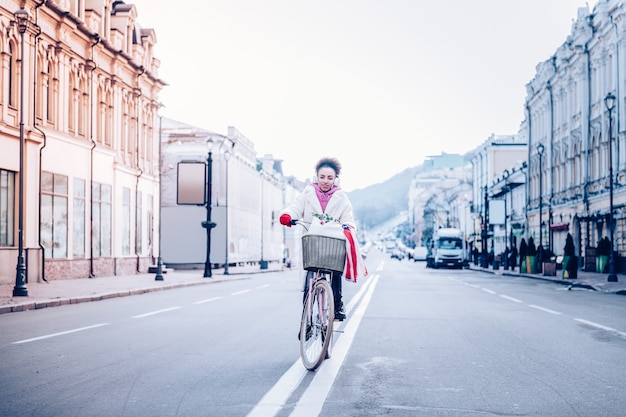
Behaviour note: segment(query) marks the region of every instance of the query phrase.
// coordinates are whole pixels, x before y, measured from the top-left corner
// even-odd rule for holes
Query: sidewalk
[[[228,280],[249,279],[251,274],[280,271],[283,265],[278,264],[269,264],[268,270],[260,270],[258,265],[230,267],[228,275],[224,275],[223,269],[213,270],[210,278],[203,278],[203,270],[174,270],[168,269],[164,272],[162,281],[155,281],[155,273],[138,274],[134,275],[58,280],[52,280],[45,282],[27,283],[28,296],[12,297],[14,284],[0,284],[0,314],[94,301],[183,287],[221,282]]]
[[[622,274],[617,274],[618,282],[607,282],[608,273],[604,273],[586,272],[579,269],[577,278],[573,279],[568,279],[562,278],[562,271],[556,270],[556,276],[546,276],[541,273],[535,274],[519,273],[519,265],[515,271],[501,269],[495,270],[491,268],[483,268],[470,263],[469,269],[503,276],[516,277],[520,277],[543,280],[565,285],[570,288],[583,288],[596,291],[613,294],[626,295],[626,275]]]

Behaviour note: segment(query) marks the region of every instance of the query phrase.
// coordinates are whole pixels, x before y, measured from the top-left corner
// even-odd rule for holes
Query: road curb
[[[626,290],[606,290],[591,284],[581,282],[577,282],[575,278],[564,280],[566,279],[556,279],[543,276],[524,274],[518,274],[503,272],[498,274],[496,271],[485,269],[467,268],[474,271],[514,278],[525,278],[555,283],[561,285],[568,286],[568,291],[577,288],[586,289],[607,294],[626,295]]]
[[[64,305],[77,304],[88,302],[100,301],[109,299],[149,293],[154,292],[186,287],[219,283],[227,281],[249,279],[251,274],[230,274],[237,276],[230,278],[213,278],[206,280],[195,282],[188,282],[167,284],[156,287],[147,287],[128,290],[110,292],[91,295],[67,297],[52,299],[31,300],[8,305],[0,306],[0,315],[9,313],[36,310],[51,307],[56,307]]]

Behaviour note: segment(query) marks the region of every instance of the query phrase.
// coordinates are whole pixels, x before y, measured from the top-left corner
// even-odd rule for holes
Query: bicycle
[[[324,359],[331,358],[334,320],[334,298],[331,284],[332,276],[334,271],[342,272],[345,264],[345,241],[335,237],[307,234],[302,237],[303,257],[304,268],[307,272],[305,290],[306,295],[303,306],[299,336],[301,359],[306,369],[313,371],[320,367]],[[301,224],[306,230],[306,226],[301,220],[291,220],[292,225]]]

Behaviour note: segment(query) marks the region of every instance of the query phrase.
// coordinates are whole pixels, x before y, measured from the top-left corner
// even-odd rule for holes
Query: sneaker
[[[346,319],[346,314],[343,305],[341,305],[341,306],[335,309],[335,314],[334,316],[335,320],[342,321]]]

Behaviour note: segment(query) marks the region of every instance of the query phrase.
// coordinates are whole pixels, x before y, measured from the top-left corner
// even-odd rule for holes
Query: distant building
[[[282,162],[269,155],[257,158],[253,143],[234,127],[229,127],[226,136],[169,119],[163,118],[161,131],[163,150],[162,185],[163,189],[162,210],[162,258],[165,265],[172,268],[201,269],[206,262],[207,246],[207,231],[201,224],[207,220],[206,196],[211,195],[211,221],[217,225],[211,230],[210,261],[213,268],[221,268],[227,265],[257,265],[263,269],[271,263],[281,263],[290,251],[286,243],[286,229],[279,223],[278,214],[286,205],[285,200],[295,192],[289,180],[283,176]],[[199,180],[194,185],[201,195],[195,200],[196,204],[186,204],[180,201],[180,185],[186,181],[182,176],[181,164],[198,165]],[[211,156],[211,177],[208,173],[209,151]]]
[[[412,230],[410,239],[415,246],[429,246],[433,231],[440,227],[453,227],[466,228],[465,221],[470,218],[465,215],[464,209],[459,206],[459,202],[463,200],[462,196],[467,196],[471,191],[470,172],[462,155],[443,153],[439,156],[431,156],[426,159],[420,169],[411,182],[409,193],[408,221]],[[468,206],[467,201],[464,206]]]
[[[502,218],[494,222],[495,218],[490,218],[487,208],[490,200],[494,198],[492,187],[495,180],[507,170],[511,171],[516,166],[523,164],[527,155],[527,147],[526,138],[521,135],[496,135],[492,134],[479,146],[466,155],[471,164],[472,180],[473,187],[472,206],[473,229],[470,235],[471,244],[480,252],[487,251],[495,244],[494,253],[504,252],[505,247],[507,246],[506,237],[511,228],[515,229],[514,239],[522,235],[526,222],[520,225],[515,224],[509,220],[506,233],[502,231],[499,239],[494,239],[494,230],[504,226],[505,221],[510,215],[510,205]],[[486,242],[482,242],[486,231],[490,239]],[[493,204],[491,208],[495,208],[497,204]],[[504,201],[503,197],[498,199]]]

